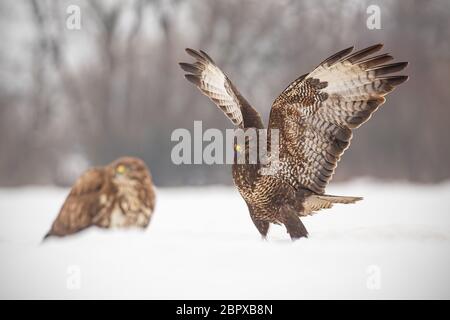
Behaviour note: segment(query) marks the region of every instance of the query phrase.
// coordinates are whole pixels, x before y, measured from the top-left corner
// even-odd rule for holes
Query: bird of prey
[[[308,232],[299,218],[312,214],[321,209],[330,208],[336,203],[348,204],[363,199],[358,197],[326,195],[324,190],[332,177],[338,162],[344,152],[349,146],[353,130],[366,122],[385,100],[385,96],[397,86],[407,80],[407,76],[391,74],[403,70],[408,62],[386,63],[394,58],[388,54],[373,55],[382,48],[383,44],[377,44],[353,53],[353,46],[328,57],[311,72],[303,75],[292,82],[273,102],[269,118],[268,135],[272,129],[279,129],[279,157],[278,169],[274,175],[263,175],[260,170],[263,164],[242,164],[234,163],[232,167],[233,180],[241,195],[247,204],[250,215],[260,234],[265,238],[271,223],[284,225],[292,240],[307,236]],[[194,84],[222,110],[235,126],[245,131],[250,128],[263,129],[264,125],[259,114],[240,93],[229,79],[205,52],[186,49],[187,53],[195,59],[195,63],[180,63],[181,68],[188,73],[184,77]],[[270,138],[267,147],[270,155]],[[243,152],[248,153],[247,144]],[[235,148],[235,155],[240,151]]]
[[[150,173],[145,164],[141,159],[130,157],[122,157],[103,167],[92,168],[83,173],[74,184],[50,230],[44,239],[52,236],[61,237],[75,233],[91,226],[96,226],[102,228],[124,228],[131,227],[146,228],[152,216],[155,204],[155,194]]]

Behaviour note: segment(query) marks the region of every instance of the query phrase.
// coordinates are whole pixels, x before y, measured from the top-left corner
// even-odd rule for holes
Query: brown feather
[[[185,51],[197,61],[193,64],[185,63],[179,63],[180,67],[185,71],[189,73],[184,76],[188,81],[194,84],[219,107],[232,122],[235,125],[242,128],[254,122],[247,117],[249,123],[244,123],[244,113],[248,115],[255,113],[254,110],[236,89],[228,78],[217,66],[209,55],[203,51],[198,52],[192,49],[187,48]]]
[[[270,167],[259,164],[234,164],[232,168],[233,180],[241,195],[246,202],[253,222],[263,237],[267,235],[269,223],[284,224],[292,239],[306,237],[308,233],[299,218],[325,208],[329,208],[335,203],[354,203],[362,198],[324,195],[325,189],[332,177],[339,161],[350,144],[354,130],[370,119],[372,115],[385,101],[385,95],[390,92],[398,85],[407,80],[407,76],[394,76],[393,74],[406,68],[407,62],[384,64],[394,58],[390,54],[372,55],[381,50],[383,44],[377,44],[353,53],[353,47],[342,50],[326,59],[310,73],[301,76],[288,85],[273,103],[269,120],[269,131],[276,128],[280,133],[279,158],[276,162],[276,169],[273,174],[262,175],[261,170]],[[233,85],[205,52],[187,49],[187,53],[196,59],[194,65],[183,63],[179,66],[190,74],[185,77],[195,84],[236,124],[236,114],[244,128],[262,128],[263,126],[258,113],[242,97]],[[246,145],[244,149],[246,158],[251,148]],[[272,147],[269,142],[268,149]]]
[[[147,227],[154,209],[155,201],[155,195],[149,171],[141,159],[129,157],[119,159],[104,167],[90,169],[83,173],[75,183],[52,226],[50,230],[45,237],[54,236],[61,237],[75,233],[94,225],[102,228],[125,227]],[[124,173],[118,173],[119,167],[124,168]]]

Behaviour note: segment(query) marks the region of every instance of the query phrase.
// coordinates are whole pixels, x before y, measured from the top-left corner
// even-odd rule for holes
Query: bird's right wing
[[[185,75],[186,79],[194,84],[221,109],[232,122],[235,125],[242,128],[243,126],[243,118],[241,110],[243,99],[225,74],[221,71],[210,57],[203,51],[198,52],[189,48],[185,51],[197,60],[194,64],[186,63],[179,63],[180,67],[189,74]]]
[[[326,186],[331,179],[340,158],[349,145],[352,137],[352,130],[366,122],[381,104],[385,103],[385,96],[398,85],[407,80],[408,76],[392,75],[406,67],[407,62],[384,64],[394,58],[388,54],[371,56],[381,49],[382,45],[378,44],[351,54],[353,47],[341,51],[325,60],[310,73],[301,77],[290,84],[275,101],[272,107],[269,123],[269,129],[280,129],[280,157],[285,166],[280,176],[295,187],[302,187],[323,195]]]
[[[59,213],[46,237],[54,235],[57,236],[62,236],[76,232],[85,228],[92,224],[94,218],[104,205],[101,200],[101,192],[106,182],[106,173],[104,168],[94,168],[88,170],[80,176],[73,186]]]

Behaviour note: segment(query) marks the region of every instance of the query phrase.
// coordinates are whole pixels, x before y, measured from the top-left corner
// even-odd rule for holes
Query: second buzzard
[[[104,228],[119,228],[136,227],[143,228],[147,227],[152,216],[155,204],[155,195],[150,173],[143,161],[137,158],[129,157],[123,157],[104,167],[93,168],[86,171],[75,183],[52,226],[44,239],[53,236],[60,237],[72,234],[92,226]]]

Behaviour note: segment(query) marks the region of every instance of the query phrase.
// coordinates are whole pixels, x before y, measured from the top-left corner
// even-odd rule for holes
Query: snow
[[[435,185],[414,185],[403,183],[384,183],[368,180],[359,180],[344,184],[332,184],[327,192],[338,195],[364,196],[364,200],[354,205],[340,205],[303,220],[310,233],[310,238],[291,243],[283,227],[272,227],[267,241],[261,240],[249,217],[244,202],[233,188],[220,186],[197,188],[159,189],[157,208],[152,223],[146,231],[132,230],[107,231],[93,228],[74,236],[41,243],[41,238],[45,234],[63,202],[68,190],[49,187],[30,187],[15,189],[0,189],[0,299],[26,298],[75,299],[81,298],[210,299],[304,299],[327,298],[387,299],[406,298],[450,298],[450,207],[449,203],[450,183]]]

